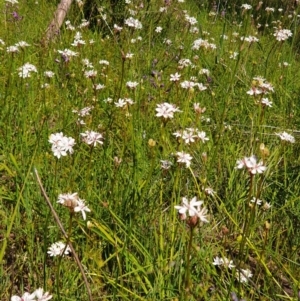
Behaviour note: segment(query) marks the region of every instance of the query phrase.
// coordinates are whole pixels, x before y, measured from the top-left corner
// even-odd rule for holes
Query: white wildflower
[[[170,119],[174,117],[174,113],[176,112],[180,112],[180,111],[174,104],[166,103],[167,102],[160,104],[157,105],[156,110],[157,114],[155,115],[158,117],[162,117],[166,119],[170,118]]]
[[[156,26],[155,32],[157,33],[161,33],[162,31],[162,27],[158,26],[157,28]]]
[[[267,168],[264,166],[262,161],[257,162],[257,161],[256,157],[252,155],[251,157],[245,157],[242,159],[237,161],[236,169],[241,169],[245,167],[246,167],[251,174],[260,174],[264,172]]]
[[[52,144],[52,148],[51,148],[54,155],[55,156],[59,159],[62,156],[66,156],[68,152],[71,154],[73,153],[73,146],[75,145],[75,141],[72,137],[68,137],[64,136],[62,132],[59,133],[51,134],[49,138],[49,142]]]
[[[248,4],[243,4],[241,7],[242,9],[249,10],[253,7],[252,6]]]
[[[137,82],[128,81],[126,84],[126,87],[133,90],[134,89],[138,86],[139,83]]]
[[[277,29],[277,27],[274,34],[273,34],[276,38],[277,41],[284,41],[288,39],[288,38],[292,36],[292,34],[291,30],[287,29]]]
[[[190,168],[191,162],[191,161],[193,158],[190,154],[183,152],[176,152],[177,160],[178,163],[185,164],[187,169],[189,166]]]
[[[17,47],[23,48],[31,46],[26,42],[24,41],[21,41],[17,43],[14,45]]]
[[[60,241],[53,243],[48,249],[47,253],[52,257],[68,255],[71,251],[70,247],[68,246],[66,246],[66,244]]]
[[[44,74],[45,77],[50,78],[54,77],[55,73],[51,71],[45,71]]]
[[[283,132],[277,133],[274,134],[277,135],[282,141],[286,141],[291,143],[295,143],[295,139],[294,136],[291,135],[284,131]]]
[[[270,99],[267,98],[262,98],[261,100],[261,104],[266,107],[272,107],[272,102],[268,100]]]
[[[19,48],[18,47],[14,45],[15,46],[8,46],[6,49],[7,52],[10,53],[15,53],[19,52]]]
[[[102,145],[103,143],[104,138],[102,134],[94,131],[87,131],[85,132],[80,134],[83,138],[83,140],[86,144],[91,145],[95,147],[98,144]]]
[[[167,160],[160,160],[161,165],[161,169],[166,170],[170,169],[173,164],[171,164],[173,163]]]
[[[176,82],[180,80],[181,75],[176,72],[175,74],[171,74],[170,77],[170,81]]]
[[[250,277],[251,278],[253,276],[252,272],[248,269],[241,269],[240,271],[236,271],[236,278],[239,282],[243,283],[247,283]]]
[[[18,68],[19,72],[19,77],[26,78],[31,77],[31,72],[33,72],[37,73],[37,68],[33,65],[29,63],[27,63],[22,66],[23,67]]]
[[[137,29],[142,29],[142,24],[139,20],[132,18],[134,17],[129,17],[129,18],[125,20],[125,24],[129,27],[131,27]]]
[[[255,197],[254,196],[251,200],[251,203],[253,203],[259,206],[261,205],[263,201],[259,199],[258,199]]]

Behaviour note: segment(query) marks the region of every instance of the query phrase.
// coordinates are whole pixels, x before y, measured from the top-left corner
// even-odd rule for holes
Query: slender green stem
[[[58,262],[56,274],[56,289],[58,300],[60,300],[60,270],[62,259],[67,248],[69,244],[71,235],[72,233],[72,222],[73,212],[70,212],[69,224],[68,228],[67,237],[66,241],[65,246],[59,257]]]
[[[117,99],[119,99],[121,95],[122,88],[124,79],[125,63],[125,58],[122,57],[122,63],[121,72],[121,76],[119,88],[117,96],[116,100]],[[123,57],[123,54],[122,55]]]
[[[244,258],[244,256],[243,254],[245,249],[246,243],[246,239],[247,239],[250,226],[250,218],[252,214],[252,209],[251,207],[249,211],[248,209],[246,212],[243,230],[242,236],[242,240],[240,245],[239,254],[239,262],[238,266],[239,268]],[[251,172],[250,174],[250,178],[249,189],[248,193],[247,206],[251,201],[252,196],[253,184],[254,175]]]
[[[196,227],[192,226],[190,228],[190,234],[189,241],[187,249],[186,265],[185,278],[185,300],[187,300],[187,298],[189,290],[191,284],[190,275],[190,262],[192,246],[194,230],[194,228]]]
[[[198,191],[199,197],[201,197],[201,191],[197,180],[192,169],[191,168],[190,166],[189,169],[192,175],[193,179]]]

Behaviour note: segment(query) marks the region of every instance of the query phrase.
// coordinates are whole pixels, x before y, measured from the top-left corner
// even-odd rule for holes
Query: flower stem
[[[251,211],[247,210],[245,217],[244,226],[243,228],[242,239],[240,246],[239,253],[239,261],[238,268],[240,268],[241,263],[243,259],[243,254],[245,249],[246,241],[247,237],[248,237],[250,225],[250,221],[252,214],[252,209],[254,208],[251,208]],[[249,194],[248,195],[247,205],[248,204],[249,204],[251,200],[253,187],[253,178],[254,178],[253,174],[250,173]]]
[[[56,276],[57,281],[56,286],[56,288],[58,300],[60,300],[60,287],[59,283],[60,277],[60,272],[61,262],[65,252],[69,244],[72,230],[72,222],[73,212],[70,212],[69,224],[67,237],[66,241],[65,246],[59,257],[57,269]]]
[[[185,276],[185,287],[184,291],[185,296],[184,300],[187,300],[187,298],[191,282],[190,279],[190,261],[192,245],[193,240],[194,228],[196,227],[192,226],[190,228],[190,234],[189,241],[187,249],[186,267]]]

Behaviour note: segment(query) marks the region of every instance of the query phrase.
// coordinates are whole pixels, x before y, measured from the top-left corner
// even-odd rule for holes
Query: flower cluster
[[[277,27],[274,34],[273,34],[276,38],[277,41],[284,41],[288,39],[288,38],[292,36],[292,34],[291,30],[287,29],[277,29]]]
[[[37,68],[33,65],[29,63],[27,63],[22,66],[23,67],[18,68],[19,74],[18,72],[19,77],[24,78],[32,77],[31,76],[31,72],[33,72],[37,73]]]
[[[60,241],[53,243],[48,249],[47,254],[52,257],[68,255],[71,251],[71,250],[69,246],[66,246],[66,244]]]
[[[221,268],[231,269],[235,268],[235,265],[233,263],[233,261],[225,257],[222,257],[216,256],[214,259],[212,264]],[[237,270],[235,274],[237,280],[242,283],[247,283],[252,276],[253,276],[252,272],[248,269],[239,269],[241,270]]]
[[[200,140],[204,143],[210,139],[207,136],[206,138],[206,133],[203,131],[199,131],[198,129],[194,128],[188,128],[182,131],[178,131],[172,134],[177,138],[181,138],[186,144],[194,143],[193,142]]]
[[[262,94],[267,94],[271,92],[274,92],[274,87],[262,77],[254,77],[252,82],[252,86],[250,90],[246,93],[251,96],[256,96]]]
[[[81,212],[84,220],[86,219],[86,212],[91,212],[91,210],[86,206],[85,201],[85,200],[79,198],[78,194],[76,193],[68,193],[64,194],[59,194],[57,203],[59,203],[63,205],[64,206],[69,208],[71,212]]]
[[[123,107],[127,107],[129,105],[133,105],[134,103],[134,101],[132,99],[128,98],[123,98],[125,99],[119,98],[117,102],[114,103],[116,107],[123,108]]]
[[[77,121],[79,124],[84,125],[85,123],[85,121],[80,117],[85,117],[90,115],[90,113],[94,107],[93,106],[89,106],[87,107],[82,108],[84,109],[79,110],[73,109],[72,112],[77,114],[79,117]]]
[[[95,78],[97,75],[97,71],[92,69],[90,70],[88,70],[84,71],[84,76],[87,78]]]
[[[236,168],[239,169],[246,167],[249,172],[254,175],[256,174],[260,174],[264,172],[267,169],[266,166],[264,166],[262,161],[257,162],[257,158],[253,155],[249,157],[245,157],[237,161],[237,165]]]
[[[139,83],[137,82],[128,81],[126,84],[126,87],[133,90],[137,87]]]
[[[51,149],[54,155],[55,156],[59,159],[62,156],[67,156],[67,153],[71,154],[75,151],[73,151],[74,144],[75,146],[75,141],[72,137],[68,137],[64,136],[62,132],[59,133],[51,134],[48,141],[52,144],[52,145]]]
[[[61,56],[63,58],[64,62],[68,62],[72,56],[73,57],[78,56],[78,53],[73,51],[69,49],[65,49],[63,50],[58,50],[58,52]]]
[[[207,223],[209,222],[207,218],[207,209],[204,207],[202,207],[203,203],[203,201],[198,201],[197,197],[195,196],[190,201],[185,197],[182,198],[182,205],[178,205],[174,206],[178,211],[182,220],[186,220],[188,214],[189,218],[188,223],[190,226],[194,226],[198,223],[199,219],[202,222]]]
[[[89,60],[90,59],[85,58],[87,59],[83,59],[82,62],[82,63],[85,68],[89,68],[93,69],[94,68],[93,65]]]
[[[291,143],[295,143],[295,138],[291,135],[284,131],[283,132],[277,133],[274,134],[278,136],[279,136],[282,141],[286,141]]]
[[[44,292],[42,288],[39,288],[36,290],[31,294],[27,292],[26,292],[20,297],[15,295],[11,297],[11,301],[46,301],[52,299],[52,294],[51,296],[48,292]]]
[[[81,29],[84,28],[85,28],[89,26],[89,21],[85,20],[87,19],[82,19],[81,22],[81,24],[77,27]]]
[[[191,61],[190,59],[182,58],[184,59],[180,59],[178,63],[178,69],[183,69],[183,68],[191,66],[193,68],[194,66]]]
[[[93,64],[88,60],[90,59],[83,59],[82,61],[83,67],[84,65],[83,72],[84,70],[84,75],[86,78],[90,78],[92,79],[96,77],[98,72],[95,70]],[[97,90],[102,89],[106,86],[94,84],[94,89]],[[100,86],[102,87],[99,87]]]
[[[103,144],[103,140],[104,138],[102,134],[94,131],[87,131],[85,132],[80,134],[83,138],[83,140],[86,144],[91,145],[95,147],[97,144],[97,143],[101,145]]]
[[[260,206],[263,204],[263,206],[261,207],[264,211],[268,211],[271,207],[271,204],[267,202],[263,202],[263,200],[261,200],[255,197],[253,197],[250,202],[250,207],[253,207],[253,205]]]
[[[262,204],[262,200],[259,199],[255,197],[253,197],[251,201],[251,203],[252,203],[259,206]]]
[[[241,269],[240,271],[236,271],[236,278],[239,282],[243,283],[247,283],[252,276],[253,276],[252,272],[248,269]]]
[[[171,119],[174,117],[174,113],[176,112],[180,112],[180,110],[173,104],[172,104],[165,102],[166,103],[159,104],[157,105],[156,112],[157,112],[156,116],[158,117],[162,117],[165,119]]]
[[[176,152],[177,160],[178,163],[185,164],[187,169],[188,168],[189,168],[191,164],[191,160],[194,158],[189,154],[184,152]]]
[[[185,19],[190,25],[194,25],[197,24],[197,19],[194,17],[192,17],[187,14],[185,14]]]
[[[105,60],[100,60],[99,63],[100,65],[104,65],[109,66],[110,62],[109,64],[109,61]]]
[[[51,71],[45,71],[44,74],[45,77],[49,78],[53,78],[55,74],[55,73]]]
[[[184,89],[188,89],[193,90],[194,87],[198,87],[199,90],[202,91],[206,90],[208,88],[201,83],[199,83],[192,81],[188,81],[186,80],[182,82],[181,81],[180,86]]]
[[[249,10],[252,9],[252,6],[248,4],[242,4],[241,8],[245,10]]]
[[[66,29],[71,30],[69,31],[74,31],[75,29],[75,28],[68,19],[65,23],[66,27]]]
[[[25,49],[23,48],[31,46],[27,43],[28,42],[23,41],[21,41],[12,46],[7,47],[6,49],[8,53],[14,53],[19,52],[19,48]]]
[[[19,0],[4,0],[7,2],[13,5],[16,4],[20,3],[17,1]]]
[[[230,269],[234,268],[236,266],[233,263],[233,261],[228,259],[229,258],[224,257],[220,257],[216,256],[214,259],[212,264],[216,266],[222,267]]]
[[[242,42],[243,41],[247,41],[245,42],[252,43],[260,41],[259,40],[257,37],[253,36],[249,36],[247,37],[241,37]]]
[[[83,40],[82,39],[82,34],[79,32],[78,32],[75,34],[74,41],[71,45],[75,47],[82,46],[80,45],[84,45],[87,43]]]
[[[199,50],[201,48],[212,50],[216,49],[217,48],[215,44],[211,43],[210,43],[206,40],[200,38],[196,40],[195,40],[192,45],[192,50]]]
[[[269,12],[273,12],[276,10],[274,8],[270,7],[266,7],[265,10],[266,12],[271,13]]]
[[[134,17],[129,17],[129,18],[125,20],[125,24],[129,27],[136,29],[142,29],[142,24],[139,20],[132,18]]]

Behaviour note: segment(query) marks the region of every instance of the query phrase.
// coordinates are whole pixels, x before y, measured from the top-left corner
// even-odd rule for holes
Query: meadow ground
[[[299,134],[300,76],[299,49],[300,43],[299,26],[300,14],[298,1],[288,1],[282,6],[271,0],[262,2],[169,0],[165,1],[74,1],[61,29],[53,41],[47,45],[41,43],[58,2],[48,0],[6,0],[1,2],[0,37],[0,151],[0,300],[170,300],[299,300],[300,205],[299,200]]]

